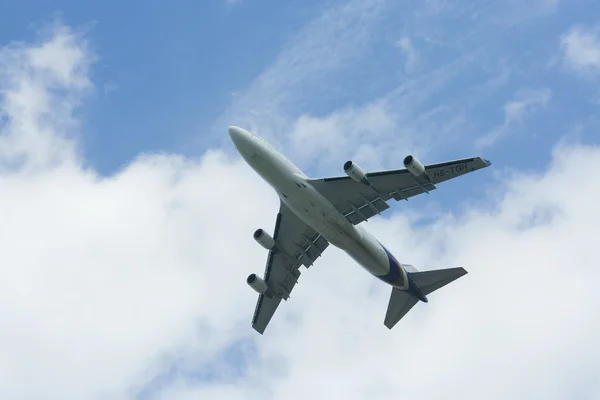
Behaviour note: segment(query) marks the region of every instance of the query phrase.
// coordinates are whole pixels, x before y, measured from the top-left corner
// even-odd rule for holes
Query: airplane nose
[[[256,147],[253,143],[251,134],[243,129],[235,126],[230,126],[228,129],[229,135],[231,139],[235,146],[238,150],[243,156],[250,155],[255,153],[255,147]]]
[[[241,128],[234,126],[230,126],[228,129],[229,135],[234,144],[237,148],[240,148],[240,145],[243,146],[245,141],[246,142],[247,142],[249,138],[250,134]]]
[[[230,126],[228,129],[229,135],[233,142],[239,141],[242,137],[244,133],[242,129],[238,127],[234,126]]]

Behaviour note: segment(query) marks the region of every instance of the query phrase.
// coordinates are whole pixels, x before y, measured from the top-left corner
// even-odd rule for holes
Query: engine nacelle
[[[349,177],[358,182],[368,184],[368,180],[367,180],[365,172],[356,164],[352,161],[348,160],[350,161],[345,162],[343,166],[344,171]]]
[[[262,229],[258,229],[254,232],[253,236],[256,241],[263,247],[268,250],[270,250],[275,246],[275,242],[273,238],[267,233]]]
[[[254,273],[253,273],[248,276],[247,281],[248,285],[252,288],[258,293],[260,294],[264,294],[268,289],[268,287],[265,281]]]
[[[411,155],[408,155],[404,160],[403,162],[406,169],[413,175],[417,177],[421,176],[425,174],[425,168],[422,163],[415,158]]]

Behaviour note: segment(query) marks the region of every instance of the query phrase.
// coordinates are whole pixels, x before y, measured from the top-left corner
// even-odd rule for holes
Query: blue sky
[[[588,317],[600,304],[594,284],[600,277],[594,262],[600,185],[586,173],[600,169],[599,137],[600,5],[585,0],[479,1],[435,0],[398,2],[383,0],[278,2],[277,1],[129,2],[26,1],[0,4],[0,51],[0,241],[7,244],[0,258],[0,288],[1,362],[0,397],[38,398],[51,392],[62,398],[223,398],[341,396],[348,398],[388,398],[397,391],[399,376],[406,396],[438,398],[443,387],[463,398],[482,398],[496,378],[513,384],[498,389],[498,398],[600,393],[591,366],[600,362],[595,342],[600,326]],[[257,298],[243,281],[249,272],[262,272],[266,255],[250,237],[257,226],[271,231],[278,204],[275,194],[240,159],[226,134],[229,124],[257,131],[312,176],[341,175],[344,161],[355,160],[366,170],[398,168],[410,152],[426,164],[476,155],[492,160],[493,167],[443,185],[433,193],[399,203],[366,226],[402,260],[424,270],[459,264],[468,268],[468,279],[413,313],[392,334],[380,328],[389,292],[338,250],[331,250],[309,271],[302,270],[302,282],[279,311],[267,336],[257,337],[248,324]],[[472,386],[460,386],[464,376],[472,377]],[[515,351],[523,372],[514,372]],[[564,299],[565,286],[578,296]],[[506,281],[517,296],[506,296]]]
[[[590,130],[595,91],[557,66],[551,67],[560,36],[574,24],[594,24],[593,3],[578,1],[543,7],[542,0],[525,5],[515,1],[498,4],[491,2],[373,2],[351,22],[357,26],[342,27],[322,39],[332,41],[333,61],[326,63],[327,51],[318,54],[319,60],[311,60],[315,53],[298,54],[298,69],[309,71],[295,83],[278,82],[276,86],[252,92],[262,104],[270,104],[263,96],[285,97],[279,111],[291,119],[306,114],[320,118],[346,106],[358,107],[388,95],[399,113],[408,105],[393,90],[427,91],[422,102],[406,112],[410,118],[443,108],[420,127],[427,141],[433,141],[435,160],[481,153],[473,146],[474,138],[503,124],[503,105],[514,100],[519,90],[551,90],[546,105],[525,113],[521,122],[510,127],[496,143],[483,151],[499,167],[542,167],[549,159],[549,150],[556,140],[568,131],[579,131],[583,140],[594,138]],[[234,101],[234,93],[249,93],[253,82],[306,36],[325,6],[337,7],[336,2],[304,2],[302,7],[274,1],[254,2],[178,2],[176,7],[166,2],[97,3],[25,1],[15,5],[2,5],[6,23],[0,29],[0,39],[4,42],[35,37],[34,28],[58,16],[67,24],[85,29],[89,44],[98,58],[91,73],[98,90],[92,102],[82,110],[86,131],[82,144],[88,161],[105,174],[114,172],[141,151],[173,151],[193,156],[201,153],[204,147],[219,145],[228,123],[244,123],[243,101]],[[409,74],[403,68],[408,58],[397,43],[401,37],[408,37],[417,55],[416,65]],[[431,89],[428,77],[443,68],[452,68],[452,62],[458,66]],[[354,43],[335,44],[335,34],[361,37]],[[457,116],[464,120],[446,133],[435,132]],[[478,97],[468,90],[491,81]],[[397,123],[394,135],[403,136],[403,124]],[[340,167],[318,172],[339,173]],[[266,108],[255,111],[266,116]],[[401,88],[414,82],[415,87]],[[390,160],[385,167],[394,167]]]
[[[85,150],[94,166],[107,173],[113,172],[141,151],[175,151],[197,154],[203,149],[189,147],[196,137],[206,135],[212,123],[227,106],[233,92],[244,88],[276,55],[290,35],[318,11],[315,7],[319,2],[305,2],[302,10],[277,2],[267,2],[260,6],[242,3],[231,6],[219,1],[203,2],[183,1],[174,6],[162,1],[85,3],[77,1],[63,1],[55,2],[34,1],[15,4],[4,3],[1,7],[6,22],[0,29],[0,38],[3,42],[35,38],[35,28],[59,16],[65,23],[86,30],[90,46],[99,58],[92,73],[98,91],[93,105],[83,110],[87,134],[84,140]]]

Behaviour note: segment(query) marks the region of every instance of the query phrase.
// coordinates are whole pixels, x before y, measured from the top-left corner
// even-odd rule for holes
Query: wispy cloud
[[[504,121],[502,125],[493,129],[485,135],[476,140],[476,147],[481,148],[488,147],[492,145],[522,121],[527,115],[532,113],[541,108],[545,107],[550,100],[553,92],[548,88],[543,89],[523,89],[517,92],[514,99],[506,103],[503,108],[504,112]]]
[[[420,2],[404,21],[399,40],[389,42],[377,27],[391,15],[408,15],[399,5],[381,1],[368,1],[334,5],[306,27],[293,41],[287,43],[275,63],[266,69],[247,89],[236,95],[230,106],[217,121],[214,132],[224,138],[225,126],[232,124],[242,125],[267,137],[302,166],[312,168],[315,175],[329,173],[347,158],[355,157],[369,159],[372,167],[396,167],[401,153],[416,152],[423,156],[434,156],[459,144],[479,147],[487,140],[489,144],[502,134],[500,129],[475,143],[482,131],[492,131],[491,125],[475,117],[483,105],[498,107],[496,95],[514,76],[511,71],[536,68],[535,62],[520,60],[503,47],[504,38],[512,26],[555,10],[559,3],[542,1],[525,6],[516,1],[505,4],[479,3],[466,6],[451,1]],[[367,50],[370,45],[378,46],[382,53],[391,52],[409,74],[387,72],[383,75],[355,72],[346,76],[345,99],[334,96],[331,91],[349,71],[349,65],[364,63],[375,69],[377,64]],[[507,124],[514,124],[520,106],[525,114],[538,105],[537,99],[516,99],[514,105],[507,104]],[[504,13],[516,18],[511,23],[491,24],[489,19]],[[461,22],[462,29],[443,29],[447,16]],[[353,97],[356,92],[367,92],[367,96]],[[320,156],[327,147],[328,158]],[[419,49],[414,48],[416,39],[420,45]],[[373,115],[378,115],[378,120],[373,122]],[[400,54],[393,52],[395,46]],[[335,142],[335,151],[330,147]]]
[[[397,44],[406,57],[406,61],[404,67],[405,72],[410,73],[414,72],[418,65],[419,58],[418,53],[414,47],[412,42],[409,37],[403,37],[398,40]]]
[[[481,52],[475,51],[462,55],[453,61],[438,68],[417,74],[379,97],[359,107],[350,107],[334,111],[323,117],[318,117],[305,114],[296,119],[288,137],[282,140],[285,150],[295,159],[299,160],[303,166],[308,166],[318,174],[333,173],[340,170],[340,165],[349,158],[361,163],[370,170],[397,167],[400,159],[410,152],[421,157],[434,156],[443,148],[462,142],[475,132],[473,126],[467,117],[468,110],[484,100],[506,82],[507,73],[505,69],[492,70],[493,74],[482,76],[486,79],[471,84],[457,93],[452,92],[451,101],[444,97],[455,80],[460,80],[477,65]]]
[[[245,126],[251,129],[261,128],[262,134],[268,136],[289,128],[290,118],[289,111],[309,100],[316,90],[320,90],[320,84],[332,78],[333,73],[352,61],[366,50],[365,45],[381,12],[385,0],[353,0],[349,2],[336,3],[311,22],[286,44],[274,63],[256,78],[246,90],[233,96],[231,105],[215,123],[215,134],[222,136],[227,126],[233,124]]]
[[[458,139],[458,135],[467,133],[464,110],[468,105],[472,91],[477,92],[477,86],[468,89],[460,96],[456,96],[453,102],[429,102],[433,96],[444,91],[450,79],[459,75],[477,57],[475,53],[461,57],[454,62],[409,80],[380,97],[360,107],[341,109],[322,117],[302,115],[296,119],[288,137],[283,142],[287,151],[304,165],[309,166],[317,173],[332,173],[340,170],[341,163],[350,158],[362,164],[370,170],[397,167],[400,159],[410,152],[425,156],[442,143],[450,143]],[[488,83],[490,88],[494,88],[494,84]]]

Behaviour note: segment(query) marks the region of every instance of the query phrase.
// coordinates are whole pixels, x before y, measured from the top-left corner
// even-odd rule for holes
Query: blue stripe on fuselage
[[[387,283],[394,286],[405,286],[404,278],[401,270],[401,266],[392,254],[380,243],[380,244],[385,251],[387,255],[389,264],[389,270],[386,275],[378,276],[377,277]]]
[[[405,286],[404,279],[401,268],[402,268],[399,263],[391,253],[384,247],[386,246],[381,245],[385,251],[387,255],[389,262],[389,271],[386,275],[380,276],[376,276],[381,280],[393,286]],[[410,278],[410,274],[407,272],[408,284],[408,292],[415,297],[424,302],[428,302],[428,300],[424,293],[420,290]]]

